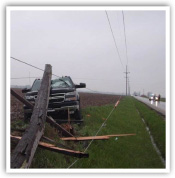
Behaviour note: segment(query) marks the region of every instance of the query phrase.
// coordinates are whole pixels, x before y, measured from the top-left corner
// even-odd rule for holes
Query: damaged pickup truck
[[[51,80],[51,85],[49,101],[47,115],[52,117],[57,121],[64,119],[66,119],[69,117],[68,114],[76,120],[82,120],[82,118],[80,106],[80,98],[78,93],[76,89],[79,88],[85,88],[86,84],[85,83],[81,83],[78,85],[74,84],[72,80],[69,76],[65,76],[65,77],[58,78],[53,80]],[[40,79],[36,79],[30,89],[23,89],[22,92],[25,93],[25,99],[34,104],[37,97],[38,91],[40,89],[41,81]],[[26,106],[24,104],[24,117],[25,121],[30,119],[32,114],[32,110]]]

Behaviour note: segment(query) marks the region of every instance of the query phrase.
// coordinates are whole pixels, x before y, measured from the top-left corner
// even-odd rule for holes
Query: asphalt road
[[[137,96],[135,96],[133,97],[140,101],[144,103],[153,109],[164,115],[166,115],[166,110],[165,112],[166,108],[166,102],[164,102],[158,101],[160,102],[156,101],[149,101],[149,99]]]

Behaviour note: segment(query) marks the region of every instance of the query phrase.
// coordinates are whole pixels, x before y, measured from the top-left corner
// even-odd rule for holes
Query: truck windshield
[[[41,84],[41,80],[35,80],[32,86],[31,91],[38,91],[40,88]]]
[[[67,77],[62,77],[64,78],[54,79],[56,80],[51,80],[51,87],[54,88],[64,88],[73,87],[73,84],[71,80]],[[35,80],[32,86],[31,91],[38,91],[40,89],[41,83],[42,80],[37,80],[39,79]]]
[[[62,88],[73,87],[73,85],[69,78],[65,77],[63,78],[56,79],[51,81],[51,87],[54,88]]]

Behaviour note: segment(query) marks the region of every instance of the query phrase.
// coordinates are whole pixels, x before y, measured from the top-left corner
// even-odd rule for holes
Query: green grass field
[[[160,98],[160,101],[165,102],[166,102],[166,98]]]
[[[146,123],[149,127],[157,145],[161,151],[165,158],[165,122],[160,115],[159,115],[131,97],[124,97],[118,106],[111,115],[106,123],[106,126],[102,128],[98,135],[120,134],[129,133],[136,133],[136,136],[118,137],[114,137],[107,140],[94,140],[87,151],[89,154],[89,158],[82,158],[77,161],[71,168],[165,168],[161,161],[158,155],[154,149],[149,136],[148,132],[146,130],[145,125],[142,121],[141,117],[144,117]],[[74,128],[77,136],[91,136],[95,135],[101,125],[112,109],[114,105],[107,105],[103,106],[89,107],[83,110],[84,124],[80,126],[74,124]],[[57,153],[52,152],[38,148],[33,160],[31,168],[66,168],[72,164],[77,158],[75,158]],[[64,141],[60,142],[70,147],[75,150],[84,151],[90,141],[82,142],[62,142]],[[46,127],[45,135],[55,140],[59,143],[60,141],[55,131],[48,125]],[[139,115],[138,110],[140,113]]]

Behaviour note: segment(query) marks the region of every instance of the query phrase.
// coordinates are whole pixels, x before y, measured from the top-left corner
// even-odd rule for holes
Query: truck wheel
[[[74,116],[75,116],[75,120],[82,120],[81,110],[76,110]]]

